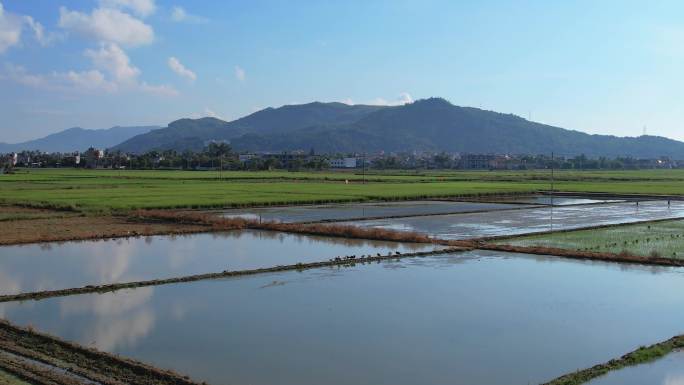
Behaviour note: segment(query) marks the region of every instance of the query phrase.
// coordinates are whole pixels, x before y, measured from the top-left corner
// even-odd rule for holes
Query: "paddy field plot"
[[[684,220],[675,220],[658,222],[629,225],[589,230],[582,230],[549,234],[528,236],[498,241],[498,243],[527,247],[544,247],[583,251],[615,253],[626,253],[643,256],[658,256],[672,258],[684,258]]]
[[[672,202],[669,207],[666,201],[641,202],[638,206],[633,202],[580,206],[549,207],[450,215],[435,217],[426,216],[358,221],[347,223],[363,227],[389,229],[415,232],[442,239],[462,239],[497,236],[503,236],[605,225],[663,219],[684,217],[684,202]]]
[[[0,295],[49,290],[167,278],[232,270],[245,270],[291,264],[324,261],[338,256],[402,252],[426,251],[434,249],[436,245],[377,241],[289,234],[267,231],[244,230],[235,231],[174,236],[154,236],[144,237],[0,247]]]
[[[438,201],[408,201],[406,202],[388,202],[358,203],[300,206],[289,206],[226,210],[220,214],[225,217],[240,217],[250,219],[260,219],[264,221],[295,222],[336,221],[363,218],[377,218],[399,216],[440,215],[453,213],[487,211],[501,210],[524,207],[532,207],[532,205],[524,205],[493,203]]]
[[[227,172],[220,174],[216,172],[119,170],[21,169],[15,175],[0,175],[0,203],[31,205],[35,207],[66,208],[89,212],[102,212],[149,208],[222,208],[267,205],[302,204],[382,200],[401,200],[459,196],[480,197],[495,194],[530,194],[550,188],[550,174],[545,171],[487,171],[472,172],[443,170],[408,173],[395,171],[375,172],[366,178],[368,183],[363,183],[364,176],[353,173],[325,172]],[[684,173],[680,170],[648,170],[650,171],[590,172],[565,171],[557,173],[555,186],[558,191],[645,194],[684,194]]]
[[[683,269],[610,264],[500,253],[472,252],[435,257],[413,258],[347,267],[319,269],[123,290],[105,294],[90,294],[42,300],[0,304],[0,315],[19,325],[28,325],[72,341],[172,369],[210,383],[289,384],[449,384],[537,384],[575,370],[609,360],[631,350],[684,332]]]
[[[540,195],[532,195],[528,196],[518,196],[495,198],[488,200],[493,202],[500,201],[523,204],[546,205],[564,206],[571,205],[589,204],[612,203],[623,202],[623,199],[606,199],[596,198],[578,195],[579,196],[562,196]]]

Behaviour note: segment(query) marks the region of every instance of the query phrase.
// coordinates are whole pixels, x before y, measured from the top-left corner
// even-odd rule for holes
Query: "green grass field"
[[[450,196],[532,192],[550,189],[549,171],[490,172],[486,171],[448,171],[374,173],[365,176],[368,183],[360,183],[364,176],[357,172],[223,172],[219,180],[219,172],[170,171],[44,169],[19,170],[16,174],[0,176],[0,203],[21,204],[50,207],[68,207],[88,211],[133,209],[138,208],[199,208],[278,204],[312,203],[374,200],[378,199],[393,200]],[[654,170],[656,171],[556,172],[556,189],[566,191],[619,193],[684,194],[684,170]]]
[[[616,253],[627,252],[634,255],[647,256],[655,255],[672,258],[684,258],[684,219],[646,224],[629,225],[590,230],[584,230],[541,235],[528,236],[499,241],[498,243],[527,247],[548,247],[583,251]]]

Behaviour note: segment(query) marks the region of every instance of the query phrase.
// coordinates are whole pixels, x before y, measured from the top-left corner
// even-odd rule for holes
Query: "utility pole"
[[[362,166],[363,184],[366,184],[365,170],[366,164],[366,154],[364,151],[362,161]]]
[[[555,157],[554,156],[554,152],[552,152],[551,157],[551,203],[553,206],[554,190],[555,178],[554,174],[555,160],[554,162]]]

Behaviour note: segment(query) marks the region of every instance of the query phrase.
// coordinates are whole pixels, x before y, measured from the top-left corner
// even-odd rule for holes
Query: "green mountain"
[[[182,119],[170,123],[168,127],[134,137],[113,148],[124,152],[139,153],[154,149],[201,150],[209,141],[218,140],[230,141],[243,135],[250,134],[265,136],[290,133],[304,127],[320,125],[328,125],[333,126],[352,123],[371,113],[385,108],[380,106],[357,105],[351,106],[341,103],[326,103],[315,102],[301,105],[290,105],[277,108],[268,108],[231,122],[226,122],[216,118]]]
[[[441,98],[431,98],[400,106],[390,107],[368,106],[350,106],[339,103],[315,103],[266,109],[232,122],[209,118],[195,120],[184,119],[171,123],[168,127],[135,137],[116,147],[125,151],[139,152],[151,149],[200,149],[210,140],[227,140],[237,150],[260,151],[285,151],[314,149],[318,152],[396,152],[417,150],[480,153],[537,154],[554,152],[559,155],[617,156],[654,157],[667,156],[677,159],[684,159],[684,143],[661,137],[643,136],[638,138],[588,134],[533,122],[511,114],[505,114],[473,108],[455,106]]]

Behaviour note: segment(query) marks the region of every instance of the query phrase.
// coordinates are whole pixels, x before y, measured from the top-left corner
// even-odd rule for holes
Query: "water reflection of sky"
[[[414,258],[342,268],[328,268],[216,280],[24,302],[0,304],[0,314],[19,325],[31,324],[38,329],[88,345],[178,371],[211,383],[288,384],[455,384],[483,384],[540,383],[570,371],[607,361],[641,345],[653,343],[683,332],[684,307],[682,269],[651,268],[486,252],[471,252],[442,257]]]
[[[357,226],[367,227],[384,228],[402,231],[413,231],[445,239],[461,239],[477,237],[510,235],[620,223],[628,223],[649,220],[684,217],[684,202],[672,202],[670,206],[664,201],[641,202],[638,206],[633,202],[580,206],[534,208],[481,213],[459,214],[431,217],[417,217],[361,221],[353,222]]]
[[[228,210],[221,214],[226,217],[239,217],[249,219],[260,219],[266,221],[297,222],[307,222],[329,220],[350,220],[360,218],[369,218],[422,215],[441,214],[506,209],[524,207],[524,205],[483,202],[424,201],[410,201],[406,202],[360,203],[302,206],[272,207]]]
[[[182,236],[160,236],[99,241],[91,241],[19,246],[0,247],[0,294],[59,289],[92,285],[173,277],[228,270],[240,270],[325,260],[341,255],[386,254],[391,251],[413,251],[432,247],[423,245],[298,235],[261,231],[235,231],[223,233],[197,234]]]
[[[629,367],[616,371],[611,372],[605,375],[587,383],[589,385],[643,385],[647,384],[652,385],[684,385],[684,352],[680,350],[669,354],[661,359],[651,362]]]

